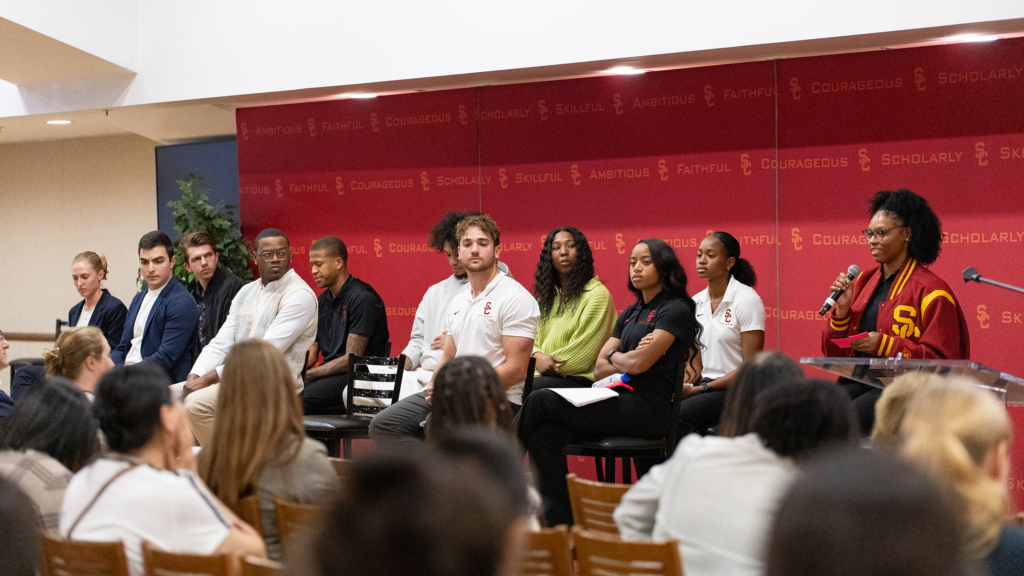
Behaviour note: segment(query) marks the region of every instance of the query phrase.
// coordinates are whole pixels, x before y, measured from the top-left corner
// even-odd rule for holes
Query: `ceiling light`
[[[360,94],[350,94],[349,97],[357,99],[370,99],[375,98],[378,96],[376,94],[368,93],[370,94],[362,93]]]
[[[619,66],[608,70],[606,73],[610,74],[619,75],[633,75],[642,74],[646,72],[646,70],[638,69],[626,66]]]
[[[993,35],[973,34],[961,34],[942,39],[947,42],[987,42],[996,40],[999,38]]]
[[[50,120],[46,122],[48,123],[46,124],[56,125],[63,125],[73,123],[69,120]]]

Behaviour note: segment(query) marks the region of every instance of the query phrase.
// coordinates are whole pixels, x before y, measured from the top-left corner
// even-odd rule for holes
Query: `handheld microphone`
[[[819,315],[823,316],[835,305],[836,301],[841,295],[843,291],[833,290],[819,311]],[[848,280],[854,280],[861,272],[860,268],[855,264],[848,267],[847,276]]]

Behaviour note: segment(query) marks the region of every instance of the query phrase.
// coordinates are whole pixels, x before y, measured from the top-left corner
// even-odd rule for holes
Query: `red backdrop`
[[[658,237],[674,246],[691,275],[691,294],[705,288],[691,271],[696,245],[708,230],[725,230],[737,237],[759,276],[758,290],[768,310],[766,348],[778,348],[794,357],[818,355],[822,321],[816,312],[832,280],[852,262],[865,268],[873,264],[859,231],[868,223],[867,200],[878,190],[906,187],[927,197],[942,220],[945,233],[942,255],[931,268],[951,285],[970,321],[973,360],[1019,375],[1024,373],[1024,360],[1015,343],[1024,339],[1024,298],[990,287],[960,282],[961,270],[971,265],[995,279],[1022,286],[1024,131],[1024,39],[744,64],[618,76],[238,110],[242,229],[247,238],[272,225],[292,237],[296,270],[312,284],[304,256],[315,238],[336,234],[349,245],[351,273],[373,285],[386,302],[394,351],[406,345],[416,307],[425,289],[449,274],[444,257],[426,249],[427,230],[448,210],[479,209],[492,215],[502,229],[503,258],[516,278],[530,288],[544,234],[555,226],[574,225],[591,240],[598,272],[621,310],[632,301],[626,286],[627,254],[638,238]],[[1024,495],[1024,442],[1018,442],[1012,488]]]

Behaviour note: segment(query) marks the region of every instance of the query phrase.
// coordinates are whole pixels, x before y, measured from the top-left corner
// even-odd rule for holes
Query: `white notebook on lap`
[[[552,388],[551,391],[555,392],[577,407],[579,407],[594,403],[618,396],[619,394],[612,389],[606,388]]]

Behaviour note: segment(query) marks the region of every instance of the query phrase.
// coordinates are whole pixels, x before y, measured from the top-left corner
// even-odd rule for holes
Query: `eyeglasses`
[[[898,229],[907,228],[906,226],[900,226],[887,229],[881,228],[876,230],[868,229],[863,230],[862,233],[866,239],[871,240],[876,237],[880,240],[884,239],[888,233]]]
[[[290,250],[279,250],[275,252],[271,251],[264,251],[257,254],[261,259],[268,262],[273,260],[275,256],[280,260],[286,259],[290,254]]]

